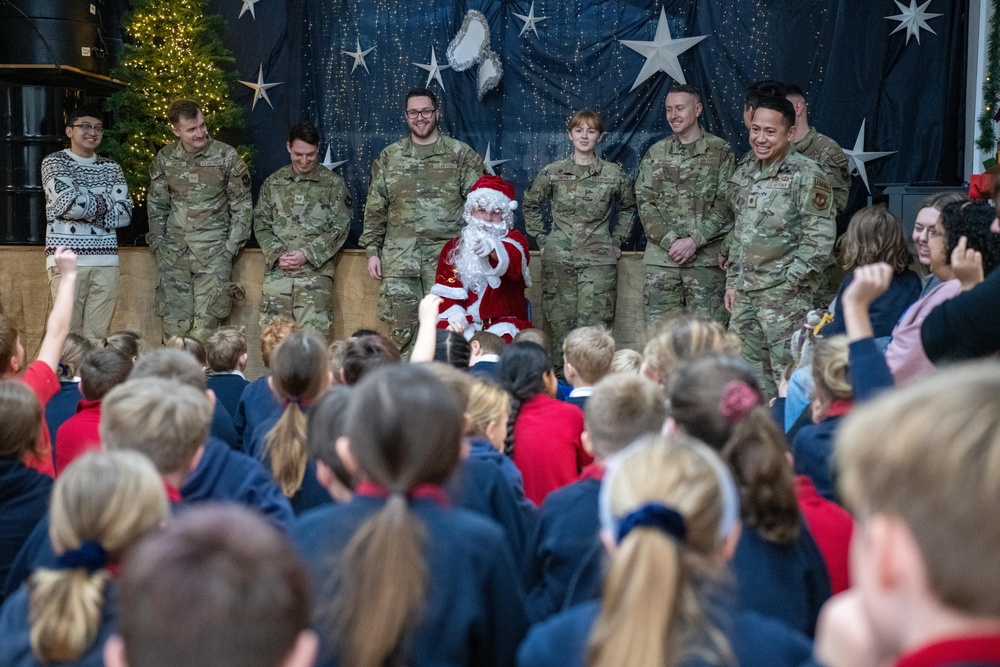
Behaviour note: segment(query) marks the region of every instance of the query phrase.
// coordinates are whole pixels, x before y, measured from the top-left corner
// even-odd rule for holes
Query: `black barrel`
[[[0,122],[0,245],[43,245],[45,237],[45,199],[40,173],[41,160],[47,155],[68,145],[64,131],[65,111],[79,105],[84,97],[80,90],[43,86],[2,85],[0,89],[0,102],[2,109]]]

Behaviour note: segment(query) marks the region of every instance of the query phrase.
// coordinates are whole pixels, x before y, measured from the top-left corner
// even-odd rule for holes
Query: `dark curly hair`
[[[512,455],[514,447],[514,426],[523,403],[545,391],[545,375],[554,370],[553,363],[550,357],[543,347],[533,342],[520,342],[511,344],[501,353],[496,370],[499,383],[510,395],[511,404],[504,450],[507,455]]]
[[[984,275],[989,275],[1000,263],[1000,236],[991,232],[990,227],[996,215],[993,205],[989,202],[976,200],[948,204],[942,211],[941,223],[945,230],[946,263],[950,265],[952,252],[963,235],[967,240],[967,247],[979,251],[982,255]]]

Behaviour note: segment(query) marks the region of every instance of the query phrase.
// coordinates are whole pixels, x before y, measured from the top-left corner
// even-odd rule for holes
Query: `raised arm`
[[[46,330],[36,359],[46,364],[57,373],[64,343],[69,333],[73,312],[77,274],[77,257],[74,252],[60,245],[56,250],[54,256],[56,268],[60,276],[60,280],[51,312],[47,320]]]

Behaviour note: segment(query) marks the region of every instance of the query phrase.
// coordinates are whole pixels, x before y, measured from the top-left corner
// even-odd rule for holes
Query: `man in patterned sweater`
[[[133,205],[122,170],[118,164],[95,153],[103,138],[103,124],[98,113],[87,108],[78,108],[67,116],[65,132],[70,141],[70,148],[48,155],[41,163],[41,173],[46,199],[46,268],[53,299],[57,291],[60,278],[54,259],[55,248],[65,246],[75,252],[78,258],[78,272],[71,330],[94,342],[107,336],[119,292],[118,268],[119,262],[116,229],[130,225]]]

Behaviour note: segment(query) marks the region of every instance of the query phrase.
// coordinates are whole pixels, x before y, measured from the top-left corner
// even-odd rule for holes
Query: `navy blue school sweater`
[[[536,623],[577,603],[600,598],[604,551],[599,535],[600,525],[598,509],[598,499],[601,482],[599,474],[591,474],[584,478],[549,494],[541,507],[535,529],[530,541],[525,568],[525,580],[528,593],[527,608],[530,621]],[[599,471],[599,467],[592,466],[584,471]]]
[[[29,612],[30,601],[27,584],[23,584],[11,597],[0,611],[0,635],[3,639],[0,643],[0,667],[44,667],[57,663],[43,663],[37,660],[31,651]],[[108,638],[117,632],[116,614],[118,591],[118,581],[112,577],[105,588],[100,621],[95,640],[79,659],[71,663],[60,662],[59,665],[72,665],[76,667],[103,667],[103,647]]]
[[[46,404],[44,417],[54,445],[54,435],[62,424],[76,413],[77,404],[84,399],[79,389],[79,383],[70,381],[60,381],[60,389]]]
[[[454,505],[466,509],[493,520],[503,529],[505,539],[515,560],[515,564],[519,563],[525,551],[529,528],[525,513],[499,466],[494,462],[485,459],[470,457],[461,462],[444,489]]]
[[[240,438],[234,426],[233,419],[224,407],[217,401],[214,407],[211,428],[211,436],[227,444],[232,450],[240,450]]]
[[[831,502],[839,503],[836,491],[836,478],[832,460],[833,447],[837,428],[842,418],[841,416],[828,417],[818,424],[810,424],[802,427],[794,438],[792,449],[796,474],[803,474],[809,476],[820,495]]]
[[[249,383],[244,389],[237,406],[233,419],[233,424],[241,445],[244,449],[249,446],[256,430],[261,422],[275,415],[279,416],[283,408],[274,396],[267,383],[267,376],[265,375]]]
[[[763,539],[751,524],[744,522],[738,546],[730,564],[738,589],[738,602],[741,607],[782,621],[794,629],[810,637],[814,635],[820,607],[831,595],[829,576],[822,555],[804,522],[800,520],[800,533],[798,538],[788,545],[778,545]]]
[[[738,665],[742,667],[797,667],[812,655],[812,643],[806,637],[780,622],[746,610],[727,610],[709,613],[729,641]],[[601,610],[599,599],[582,603],[532,627],[517,653],[517,667],[583,667],[586,663],[586,652],[589,636]],[[682,667],[692,667],[710,664],[696,658],[682,661]]]
[[[499,382],[496,369],[499,362],[490,360],[483,360],[471,365],[468,370],[471,375],[487,381]]]
[[[249,383],[242,375],[224,373],[207,376],[207,387],[213,391],[219,403],[225,408],[231,417],[235,416],[242,392]]]
[[[496,449],[490,441],[484,438],[469,438],[470,452],[469,457],[486,460],[492,462],[500,468],[504,478],[512,490],[516,499],[524,514],[529,528],[533,528],[538,509],[533,502],[526,498],[524,491],[522,474],[511,458]],[[515,555],[520,557],[520,553]]]
[[[500,528],[492,522],[465,510],[442,506],[428,497],[410,500],[410,508],[423,524],[426,534],[423,551],[428,573],[425,605],[405,655],[399,657],[403,664],[445,666],[504,666],[513,664],[516,649],[527,628],[523,605],[523,593],[511,553]],[[292,532],[294,542],[307,563],[315,599],[321,605],[328,601],[332,558],[341,553],[362,524],[382,508],[385,500],[377,497],[357,495],[350,502],[317,508],[299,518]],[[337,658],[332,655],[330,631],[321,624],[316,628],[321,639],[319,665],[337,665]]]
[[[51,477],[26,466],[19,460],[0,459],[0,583],[4,582],[19,551],[41,518],[47,513],[53,482]],[[1,603],[4,595],[0,595]]]

